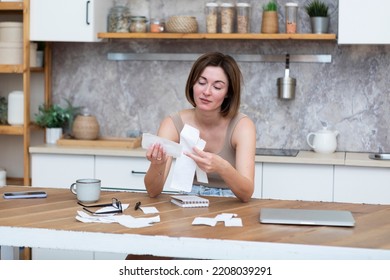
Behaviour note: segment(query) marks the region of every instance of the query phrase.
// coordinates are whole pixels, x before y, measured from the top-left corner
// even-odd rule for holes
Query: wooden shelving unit
[[[239,33],[226,34],[216,33],[218,34],[202,33],[98,33],[98,37],[104,39],[193,39],[197,40],[201,39],[228,40],[336,40],[336,34],[289,34],[285,33],[269,34],[257,33],[237,34]]]
[[[0,65],[0,74],[19,74],[23,76],[24,108],[24,124],[19,126],[4,125],[0,125],[0,134],[7,135],[23,136],[23,179],[14,178],[13,181],[19,182],[27,186],[31,184],[30,175],[30,157],[29,153],[30,139],[30,133],[31,129],[36,127],[31,123],[30,116],[30,76],[31,72],[44,72],[45,82],[45,102],[50,102],[50,79],[49,79],[51,72],[51,48],[50,44],[46,44],[44,62],[45,60],[45,66],[41,68],[36,67],[30,69],[30,41],[29,36],[30,28],[29,24],[30,20],[30,0],[25,0],[22,2],[0,2],[0,15],[14,14],[21,17],[23,24],[23,64],[19,65]]]

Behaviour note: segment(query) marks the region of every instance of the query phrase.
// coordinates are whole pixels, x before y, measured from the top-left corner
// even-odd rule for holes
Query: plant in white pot
[[[305,4],[305,9],[307,14],[309,15],[311,23],[312,33],[319,34],[321,34],[328,33],[330,17],[329,16],[329,6],[325,3],[319,0],[313,0],[306,5]]]
[[[43,104],[38,107],[38,112],[35,116],[35,121],[38,126],[45,128],[46,138],[46,143],[51,144],[56,144],[57,140],[61,138],[64,132],[64,129],[69,129],[71,125],[76,114],[78,114],[80,110],[80,107],[73,107],[69,101],[67,101],[67,107],[62,107],[58,104],[46,105]]]

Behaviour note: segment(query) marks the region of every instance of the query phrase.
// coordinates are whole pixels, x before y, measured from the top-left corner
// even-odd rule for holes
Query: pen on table
[[[136,203],[134,209],[134,210],[138,210],[140,208],[141,202],[140,201]]]

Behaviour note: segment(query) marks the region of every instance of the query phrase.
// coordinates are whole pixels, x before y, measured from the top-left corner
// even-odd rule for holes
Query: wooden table
[[[155,206],[159,211],[161,222],[145,228],[131,229],[118,224],[82,223],[75,219],[76,211],[81,209],[72,193],[65,189],[43,189],[49,194],[46,199],[28,199],[8,200],[2,199],[2,193],[8,191],[32,190],[27,187],[8,186],[0,189],[0,245],[5,246],[30,247],[107,252],[141,254],[189,258],[206,259],[390,259],[390,205],[371,205],[273,200],[254,199],[248,203],[242,203],[234,198],[210,197],[210,208],[181,208],[169,202],[170,196],[165,194],[155,198],[150,198],[144,193],[115,192],[109,191],[103,192],[99,203],[110,202],[114,196],[124,203],[129,203],[130,207],[123,213],[138,217],[150,216],[139,210],[135,211],[133,207],[137,201],[141,201],[143,206]],[[355,228],[339,227],[313,226],[273,225],[259,224],[259,212],[261,207],[279,207],[350,210],[356,221]],[[243,227],[227,227],[221,222],[214,227],[204,226],[192,226],[192,222],[195,217],[213,217],[222,213],[235,213],[242,219]]]

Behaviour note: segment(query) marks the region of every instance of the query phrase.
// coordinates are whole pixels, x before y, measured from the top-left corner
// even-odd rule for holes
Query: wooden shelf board
[[[262,40],[336,40],[336,34],[289,34],[285,33],[269,34],[257,33],[237,34],[239,33],[226,34],[216,33],[218,34],[202,33],[98,33],[98,37],[104,39],[225,39],[229,39]]]
[[[116,138],[104,137],[106,138],[101,138],[94,140],[88,140],[66,139],[60,139],[57,141],[57,145],[60,146],[86,147],[100,147],[105,148],[109,147],[116,148],[125,148],[132,149],[137,148],[141,146],[141,137],[137,138]]]
[[[7,185],[18,186],[24,186],[24,180],[23,178],[19,178],[7,177],[6,182],[7,180]]]
[[[23,70],[23,65],[0,65],[0,73],[23,73],[24,69]]]
[[[4,125],[0,125],[0,134],[11,135],[23,135],[24,133],[24,127],[22,126],[18,126]]]
[[[30,70],[32,72],[44,72],[44,68],[42,67],[31,67]]]
[[[22,11],[23,9],[23,2],[0,2],[0,10],[3,11]]]

